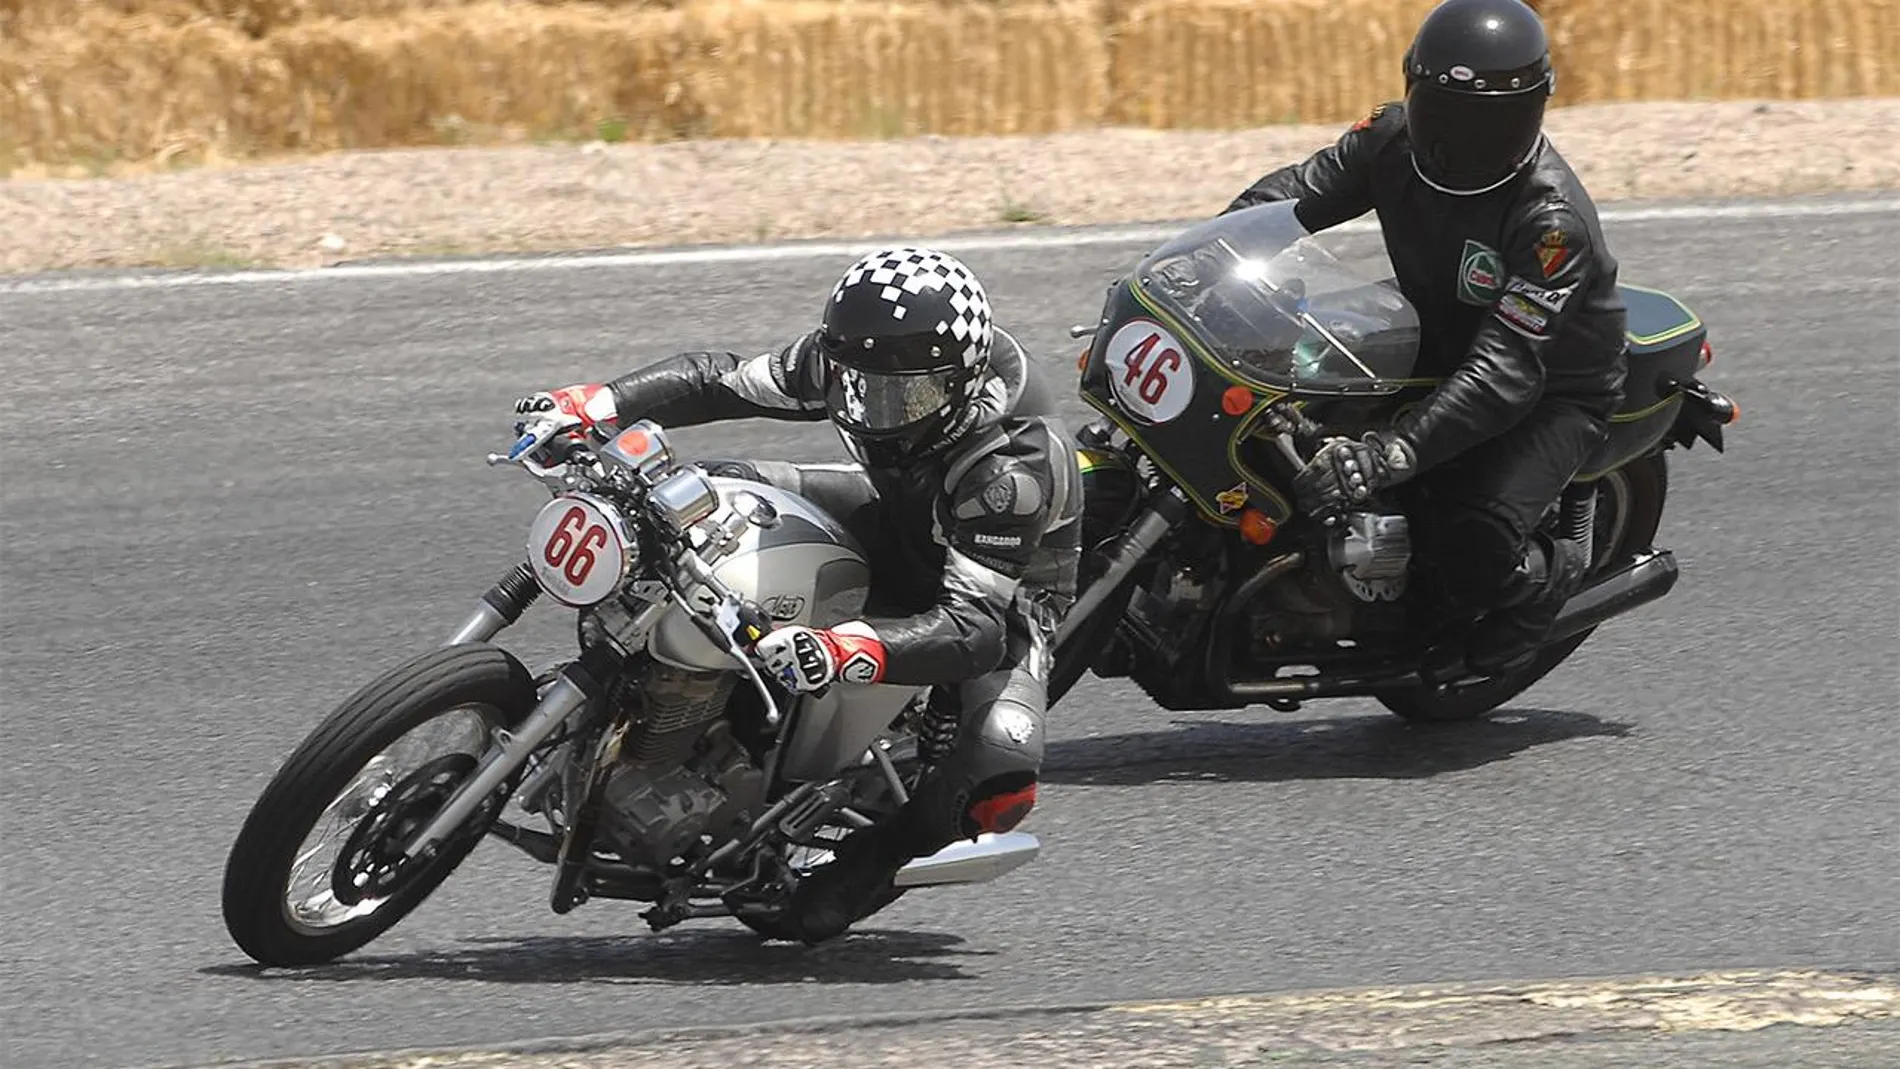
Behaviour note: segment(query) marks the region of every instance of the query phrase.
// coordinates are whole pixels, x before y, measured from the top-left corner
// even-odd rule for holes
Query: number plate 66
[[[603,600],[619,588],[631,565],[630,544],[621,514],[607,501],[582,493],[564,493],[551,500],[535,517],[527,542],[528,561],[541,587],[560,602],[573,607],[585,607]]]

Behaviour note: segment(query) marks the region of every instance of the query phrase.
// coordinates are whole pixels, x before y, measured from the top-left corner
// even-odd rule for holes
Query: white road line
[[[198,274],[142,274],[0,280],[0,296],[121,290],[257,285],[602,269],[852,258],[879,246],[875,239],[781,245],[762,245],[688,249],[659,249],[536,257],[499,257],[444,261],[346,265],[325,268],[252,270]],[[1862,200],[1744,204],[1689,204],[1602,210],[1605,224],[1684,221],[1747,221],[1900,214],[1900,197]],[[1186,223],[1118,227],[1059,233],[1024,233],[914,239],[945,251],[966,252],[1077,248],[1106,245],[1153,245],[1181,232]],[[1378,228],[1368,217],[1334,228],[1333,233],[1373,233]]]

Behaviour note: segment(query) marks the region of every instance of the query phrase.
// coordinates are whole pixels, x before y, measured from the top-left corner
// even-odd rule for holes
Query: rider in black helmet
[[[1296,479],[1296,490],[1308,509],[1337,509],[1400,483],[1419,549],[1420,575],[1453,626],[1427,659],[1430,678],[1504,674],[1527,663],[1582,576],[1581,546],[1537,531],[1540,519],[1605,435],[1626,375],[1624,309],[1615,287],[1617,272],[1591,198],[1542,131],[1543,116],[1555,83],[1543,23],[1521,0],[1445,0],[1426,16],[1404,58],[1405,100],[1377,106],[1333,145],[1260,179],[1226,210],[1292,199],[1301,223],[1314,232],[1375,210],[1398,283],[1420,313],[1423,334],[1419,375],[1443,378],[1428,398],[1400,415],[1391,429],[1329,443]]]
[[[517,413],[565,411],[575,427],[610,436],[616,424],[647,417],[667,427],[746,417],[833,422],[855,464],[726,461],[705,465],[713,472],[761,479],[803,495],[840,520],[863,548],[873,571],[866,617],[824,628],[780,626],[756,645],[780,682],[796,691],[875,682],[936,686],[919,751],[928,768],[895,818],[854,833],[794,891],[789,928],[809,943],[833,937],[876,907],[903,863],[979,833],[1007,831],[1024,818],[1035,802],[1050,648],[1056,623],[1074,597],[1079,554],[1081,490],[1074,447],[1026,351],[1009,333],[995,326],[982,283],[956,258],[929,249],[899,248],[874,252],[850,266],[831,292],[819,326],[778,351],[751,356],[694,351],[656,362],[606,384],[572,386],[519,400]]]

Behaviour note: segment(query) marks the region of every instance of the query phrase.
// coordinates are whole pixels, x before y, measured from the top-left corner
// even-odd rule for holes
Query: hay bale
[[[0,0],[0,36],[26,39],[70,26],[76,18],[95,16],[145,16],[170,25],[206,19],[257,38],[294,25],[330,19],[371,19],[496,4],[499,0]],[[575,9],[663,9],[677,6],[680,0],[501,0],[508,4]]]
[[[1337,122],[1363,115],[1371,104],[1402,94],[1401,58],[1418,24],[1436,0],[1139,0],[1124,10],[1115,30],[1111,64],[1111,122],[1165,128],[1229,128],[1295,122]]]
[[[691,5],[682,12],[698,58],[682,76],[688,95],[700,102],[708,136],[872,137],[905,135],[1045,132],[1099,122],[1107,96],[1107,54],[1099,9],[1094,3],[911,5],[884,3],[809,3],[745,0]]]
[[[89,16],[61,32],[40,38],[28,49],[15,42],[0,46],[0,162],[17,165],[33,162],[106,164],[128,160],[165,162],[180,157],[189,160],[220,152],[239,156],[303,146],[285,140],[282,119],[292,97],[289,73],[254,41],[224,26],[203,22],[171,26],[143,18],[111,19]]]
[[[1613,5],[1596,0],[1544,0],[1559,72],[1559,102],[1765,98],[1794,99],[1893,95],[1900,90],[1900,4],[1889,0],[1621,0]]]
[[[661,139],[694,123],[677,89],[675,70],[684,49],[678,16],[667,12],[619,12],[596,8],[514,7],[492,4],[373,20],[327,21],[294,25],[267,38],[264,44],[285,67],[309,104],[310,139],[329,148],[439,144],[491,140],[502,130],[534,136],[576,136],[592,133],[601,119],[617,117],[629,139]]]

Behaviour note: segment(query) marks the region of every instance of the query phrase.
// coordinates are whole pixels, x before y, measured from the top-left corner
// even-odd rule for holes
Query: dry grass
[[[920,134],[1033,133],[1104,125],[1231,128],[1290,122],[1340,122],[1399,92],[1399,55],[1431,0],[920,0],[683,0],[603,0],[76,0],[0,0],[0,17],[39,28],[0,40],[0,168],[47,166],[91,173],[150,165],[367,148],[578,138],[660,141],[685,137],[884,137]],[[1889,0],[1542,0],[1561,66],[1560,105],[1609,100],[1844,97],[1900,93],[1900,2]]]

